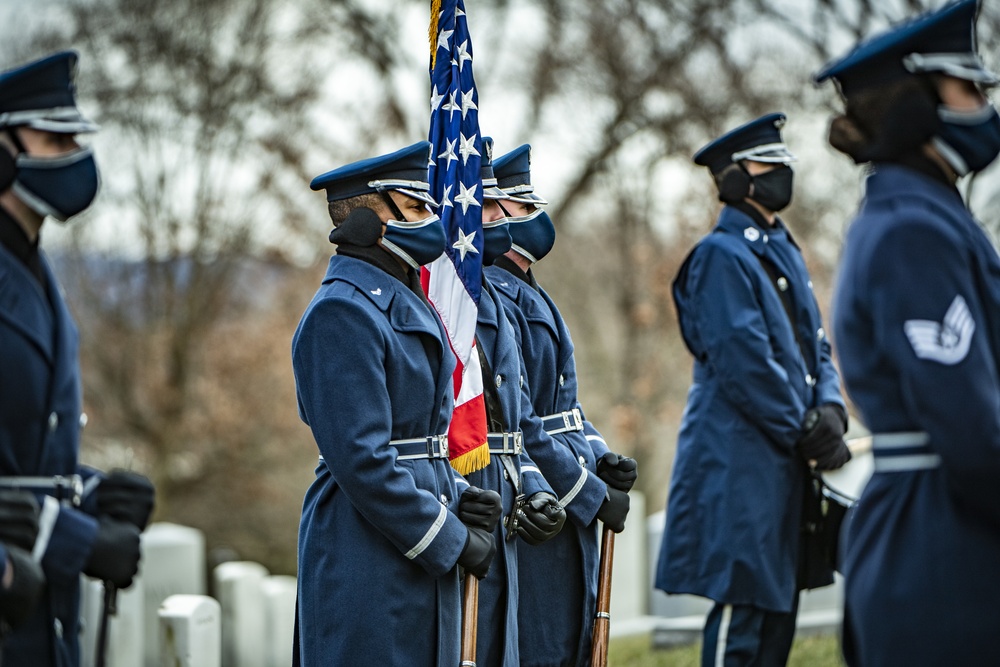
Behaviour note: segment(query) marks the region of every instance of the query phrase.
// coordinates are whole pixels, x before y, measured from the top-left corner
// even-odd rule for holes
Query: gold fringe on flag
[[[433,70],[436,64],[437,43],[438,29],[438,24],[441,11],[441,4],[442,0],[431,0],[430,14],[429,37],[429,44],[431,60],[431,70]]]
[[[451,464],[460,474],[465,475],[485,468],[490,462],[490,456],[488,442],[483,444],[468,452],[449,460]]]

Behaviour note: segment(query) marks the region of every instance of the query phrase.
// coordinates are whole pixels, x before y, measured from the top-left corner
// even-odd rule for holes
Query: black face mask
[[[768,172],[754,176],[752,180],[753,189],[750,198],[768,210],[774,212],[780,211],[788,206],[792,200],[793,180],[793,170],[787,166],[781,166]]]

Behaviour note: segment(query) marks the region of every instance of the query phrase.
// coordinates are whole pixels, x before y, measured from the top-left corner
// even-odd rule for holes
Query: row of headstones
[[[132,587],[118,593],[118,610],[109,623],[106,667],[286,667],[291,663],[296,587],[295,577],[269,574],[265,567],[254,562],[236,561],[222,563],[212,570],[213,598],[206,595],[205,539],[198,529],[167,523],[152,524],[142,537],[143,558],[140,573]],[[646,547],[647,537],[642,520],[633,522],[616,540],[612,603],[612,635],[621,622],[645,615],[647,607]],[[83,667],[94,666],[103,606],[103,584],[84,577],[81,609]],[[633,493],[631,512],[635,517],[645,517],[645,502],[641,494]]]
[[[143,559],[140,574],[129,589],[118,592],[117,609],[108,626],[106,667],[287,667],[291,662],[296,584],[295,577],[269,574],[266,568],[258,563],[241,561],[225,562],[214,568],[212,575],[214,598],[206,595],[204,535],[196,529],[169,523],[158,523],[150,526],[142,537]],[[102,582],[84,578],[81,600],[82,629],[81,646],[83,667],[94,666],[104,604],[104,591]]]

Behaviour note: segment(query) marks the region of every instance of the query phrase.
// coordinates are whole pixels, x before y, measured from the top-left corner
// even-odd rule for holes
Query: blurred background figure
[[[33,491],[41,502],[37,536],[30,549],[43,568],[47,582],[42,603],[23,625],[6,638],[3,650],[4,666],[74,666],[79,664],[79,583],[81,571],[123,589],[130,585],[139,565],[139,535],[152,512],[153,492],[148,480],[132,473],[113,473],[108,478],[78,465],[79,437],[83,423],[77,330],[49,264],[39,246],[41,227],[48,216],[64,222],[86,209],[96,196],[100,178],[91,148],[77,144],[76,135],[97,130],[76,108],[74,79],[78,54],[61,52],[0,74],[0,151],[12,159],[12,179],[0,194],[0,320],[0,487]]]
[[[976,49],[977,0],[962,0],[910,20],[858,44],[849,53],[825,66],[815,78],[836,81],[846,110],[831,122],[829,142],[858,163],[870,163],[864,199],[848,232],[837,282],[834,330],[846,387],[873,435],[874,472],[846,529],[844,653],[850,665],[1000,664],[1000,648],[996,641],[995,608],[1000,589],[994,570],[1000,556],[1000,507],[995,484],[1000,470],[1000,257],[956,188],[957,179],[983,171],[1000,154],[1000,117],[983,90],[1000,82],[998,76],[985,68]]]
[[[794,637],[800,589],[833,583],[833,558],[814,564],[803,541],[806,503],[818,504],[809,464],[823,471],[841,467],[851,456],[843,437],[847,427],[847,415],[812,282],[796,243],[777,213],[789,205],[793,192],[792,155],[781,138],[785,115],[774,112],[732,130],[700,149],[693,162],[710,169],[724,206],[714,229],[689,253],[672,286],[683,339],[694,359],[693,381],[680,431],[655,586],[668,593],[686,593],[707,597],[715,603],[705,622],[702,665],[784,665]]]

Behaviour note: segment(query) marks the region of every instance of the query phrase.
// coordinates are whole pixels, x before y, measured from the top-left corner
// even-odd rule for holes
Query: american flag
[[[458,362],[454,377],[455,407],[448,434],[451,465],[463,475],[489,465],[482,371],[475,341],[477,312],[481,289],[483,237],[482,228],[482,190],[480,171],[482,143],[478,119],[478,96],[473,77],[473,53],[463,0],[433,0],[431,11],[430,43],[431,113],[429,138],[432,148],[429,176],[431,192],[440,205],[438,210],[449,240],[446,253],[422,270],[423,287],[442,320]]]

